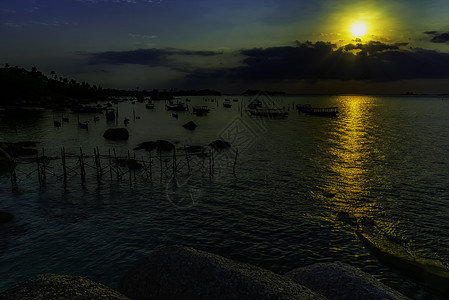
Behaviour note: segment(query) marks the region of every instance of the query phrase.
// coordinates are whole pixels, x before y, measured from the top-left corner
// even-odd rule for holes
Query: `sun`
[[[351,25],[350,30],[354,38],[355,37],[360,37],[364,36],[367,32],[368,28],[366,24],[362,22],[356,22]]]

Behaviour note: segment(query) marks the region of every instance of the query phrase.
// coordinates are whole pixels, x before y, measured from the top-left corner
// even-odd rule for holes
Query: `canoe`
[[[434,290],[449,296],[449,268],[448,264],[440,260],[433,258],[420,257],[416,254],[405,244],[400,244],[400,241],[393,239],[376,227],[375,223],[369,222],[361,223],[357,227],[356,234],[364,244],[380,261],[389,266],[399,270],[408,276],[424,283]]]

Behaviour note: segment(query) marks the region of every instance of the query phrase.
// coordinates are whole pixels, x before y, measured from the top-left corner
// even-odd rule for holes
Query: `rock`
[[[126,140],[129,138],[129,134],[126,128],[108,128],[103,135],[104,138],[112,140]]]
[[[19,284],[0,294],[0,299],[5,300],[15,300],[19,299],[24,300],[45,300],[68,299],[107,299],[128,300],[130,299],[117,292],[103,285],[81,277],[62,275],[56,275],[51,274],[47,275],[40,275],[34,278]]]
[[[1,148],[7,153],[11,156],[14,157],[31,155],[35,155],[39,152],[35,149],[25,148],[23,147],[36,147],[36,142],[18,142],[16,143],[0,143],[0,148]]]
[[[182,127],[183,127],[190,130],[194,130],[197,126],[198,125],[193,122],[193,121],[189,121],[189,122],[183,125]]]
[[[134,159],[117,159],[116,162],[119,166],[123,167],[127,167],[127,168],[135,170],[139,170],[143,168],[142,164],[141,164]]]
[[[220,256],[186,247],[172,246],[158,249],[147,255],[125,274],[120,284],[119,291],[132,299],[273,299],[325,299],[321,296],[288,278],[260,268],[228,259]]]
[[[158,150],[165,151],[170,151],[175,148],[174,144],[171,143],[165,140],[157,140],[156,142]]]
[[[156,141],[152,141],[140,143],[137,147],[134,148],[134,150],[139,150],[144,149],[147,151],[151,151],[157,148],[158,150],[163,151],[170,151],[176,147],[172,143],[165,140],[158,140]]]
[[[285,274],[297,282],[325,296],[329,299],[408,299],[403,295],[378,281],[370,275],[344,263],[336,262],[334,263],[318,263],[305,267],[295,269]]]
[[[193,145],[195,146],[188,146],[184,148],[185,151],[189,153],[202,153],[204,149],[204,147],[202,146],[197,146]]]
[[[144,149],[148,151],[151,151],[157,147],[157,143],[154,141],[148,141],[150,142],[145,142],[138,144],[138,146],[133,149],[135,150],[139,150]]]
[[[0,211],[0,224],[2,224],[10,222],[12,219],[13,221],[14,215],[3,211],[2,211]]]
[[[214,148],[218,150],[221,149],[226,149],[231,147],[230,143],[222,140],[215,140],[215,141],[209,144],[209,146]]]
[[[356,226],[357,224],[357,218],[351,214],[350,214],[347,212],[343,211],[339,211],[336,216],[338,220],[339,220],[347,224],[352,226]]]

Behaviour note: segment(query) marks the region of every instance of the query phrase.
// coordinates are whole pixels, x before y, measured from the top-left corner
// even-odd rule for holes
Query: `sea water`
[[[0,226],[0,291],[38,274],[51,273],[83,276],[115,288],[126,270],[146,253],[160,246],[179,244],[219,254],[226,257],[260,266],[281,274],[295,268],[319,262],[341,261],[367,272],[382,282],[413,298],[432,298],[436,296],[424,286],[378,261],[364,246],[355,233],[355,228],[337,216],[347,213],[355,218],[371,218],[387,234],[423,256],[449,261],[449,121],[449,100],[441,97],[407,96],[279,96],[259,95],[252,97],[192,97],[188,105],[207,105],[211,110],[209,114],[201,117],[180,111],[176,119],[165,108],[165,101],[156,101],[154,110],[146,109],[144,103],[126,101],[113,106],[118,112],[118,122],[107,122],[103,116],[95,123],[91,114],[74,115],[67,111],[44,110],[28,118],[9,118],[0,122],[0,141],[37,141],[39,153],[44,149],[46,156],[58,157],[63,146],[67,153],[77,155],[81,149],[90,155],[97,146],[102,155],[114,149],[118,155],[136,154],[136,158],[149,156],[144,150],[132,151],[139,143],[161,139],[176,143],[177,148],[193,145],[206,145],[217,139],[227,139],[232,145],[232,155],[216,156],[213,177],[194,169],[192,176],[179,176],[180,188],[173,190],[168,180],[138,178],[130,183],[126,175],[120,180],[106,176],[99,181],[91,175],[83,185],[75,172],[65,186],[61,177],[61,162],[57,160],[49,162],[45,187],[39,184],[34,164],[17,166],[17,186],[12,186],[8,173],[0,176],[0,209],[15,214],[15,221]],[[263,101],[290,112],[285,119],[251,117],[244,108],[255,97],[263,97]],[[307,103],[315,107],[338,106],[340,114],[335,117],[320,117],[297,112],[294,105]],[[101,137],[107,128],[124,127],[125,116],[131,120],[126,127],[131,135],[128,141],[110,141]],[[64,117],[71,119],[58,128],[53,126],[53,121]],[[193,120],[198,126],[193,132],[181,126]],[[236,99],[231,108],[222,108],[224,98]],[[78,122],[89,122],[89,131],[78,129]],[[234,173],[235,150],[239,150]]]

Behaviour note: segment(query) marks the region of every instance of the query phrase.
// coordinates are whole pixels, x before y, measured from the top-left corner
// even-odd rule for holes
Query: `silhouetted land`
[[[174,96],[192,96],[213,95],[220,96],[220,92],[207,89],[197,91],[193,90],[160,91],[156,89],[151,91],[139,90],[134,90],[104,89],[100,86],[92,85],[86,82],[78,82],[74,79],[70,79],[59,76],[52,70],[51,75],[47,76],[35,68],[30,71],[23,68],[15,67],[11,67],[6,64],[4,68],[0,68],[0,106],[34,106],[52,108],[63,107],[67,107],[75,104],[84,103],[100,100],[105,100],[109,97],[114,96],[123,96],[146,97],[164,94]]]

